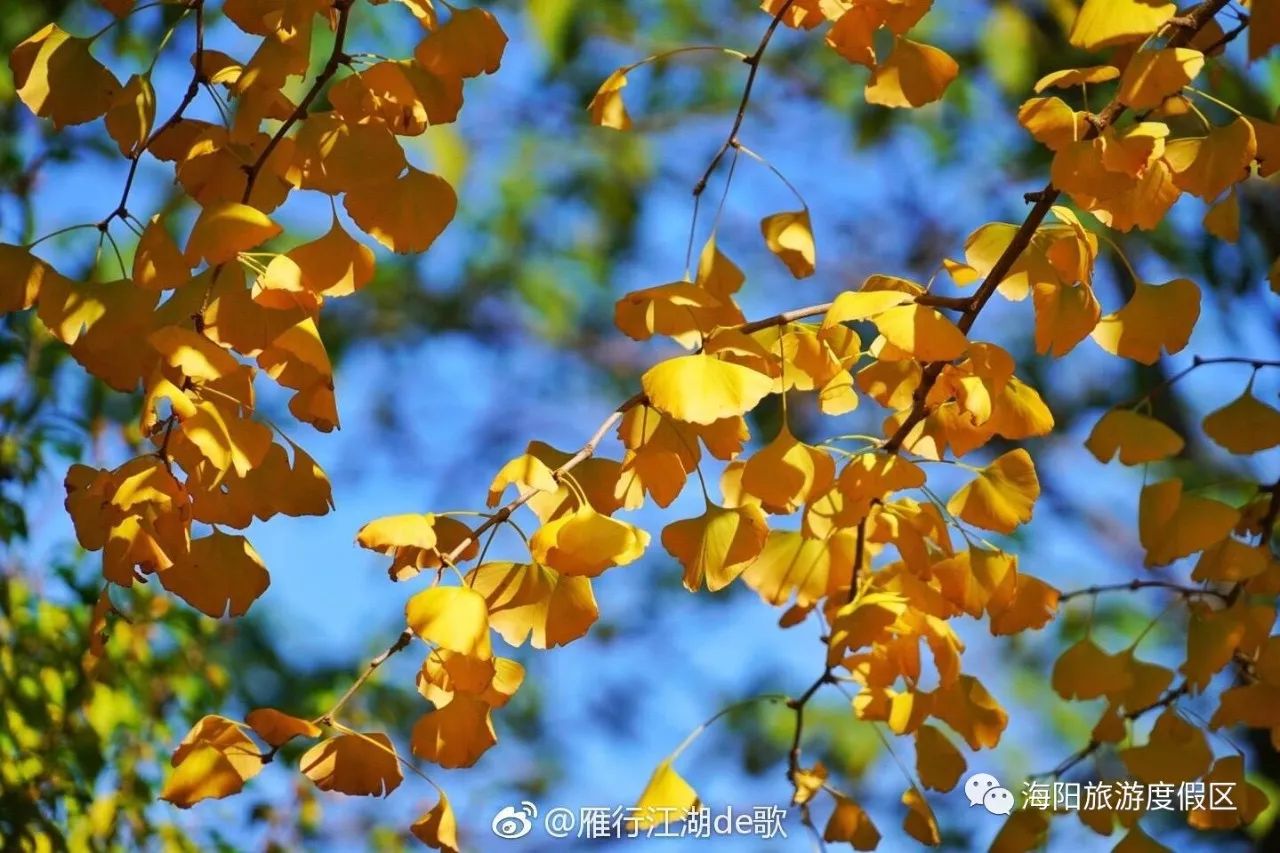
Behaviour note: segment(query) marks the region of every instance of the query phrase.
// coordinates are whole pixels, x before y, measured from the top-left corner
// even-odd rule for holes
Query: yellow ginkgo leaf
[[[1142,783],[1179,783],[1194,780],[1209,770],[1213,755],[1203,731],[1197,726],[1182,718],[1174,708],[1168,708],[1158,717],[1145,745],[1120,750],[1119,755],[1129,773]]]
[[[1109,654],[1094,643],[1091,638],[1085,637],[1066,650],[1055,662],[1051,678],[1053,689],[1064,699],[1088,700],[1100,697],[1117,695],[1129,689],[1133,683],[1133,677],[1129,667],[1129,658],[1123,653]]]
[[[922,725],[915,733],[917,771],[921,782],[927,788],[944,792],[953,789],[966,768],[967,764],[962,754],[941,731],[931,725]]]
[[[940,99],[959,71],[958,65],[950,55],[938,48],[910,40],[899,35],[895,37],[893,49],[883,62],[875,67],[865,89],[865,97],[868,103],[897,108],[906,107],[919,107]]]
[[[166,780],[160,797],[182,808],[188,808],[201,800],[222,798],[239,792],[247,781],[257,775],[264,765],[261,755],[252,741],[235,722],[224,717],[211,715],[203,718],[193,727],[173,754],[171,761],[174,771]]]
[[[207,338],[191,329],[177,326],[165,326],[153,332],[146,339],[171,367],[177,368],[186,377],[197,382],[210,382],[237,372],[240,365],[230,353]]]
[[[1122,103],[1133,110],[1148,110],[1159,106],[1168,97],[1177,93],[1197,76],[1204,65],[1205,57],[1200,51],[1184,47],[1139,50],[1134,54],[1121,77],[1120,88],[1117,96]],[[1139,0],[1132,5],[1142,5]]]
[[[330,229],[324,236],[291,249],[287,255],[299,271],[301,285],[310,291],[329,297],[342,297],[358,291],[373,279],[375,265],[373,251],[357,241],[348,234],[335,216]]]
[[[710,424],[721,419],[740,416],[754,408],[773,388],[773,381],[770,377],[744,366],[703,353],[669,359],[654,366],[642,376],[642,386],[651,405],[680,421],[698,424]]]
[[[566,644],[584,636],[598,617],[598,609],[589,578],[564,576],[536,563],[489,562],[481,565],[466,575],[468,586],[483,596],[489,611],[490,626],[511,646],[520,646],[528,639],[533,648],[544,649]]]
[[[457,824],[456,817],[447,798],[442,792],[439,802],[409,828],[411,833],[420,841],[427,846],[445,853],[459,853],[459,844],[457,836]]]
[[[989,612],[991,633],[996,636],[1004,636],[1042,627],[1051,619],[1057,610],[1061,592],[1039,579],[1025,574],[1018,574],[1014,596],[1008,604],[997,608],[992,606]]]
[[[347,211],[363,231],[394,252],[403,254],[425,252],[453,220],[457,210],[457,197],[452,186],[441,177],[409,167],[405,174],[388,180],[361,185],[348,191],[344,203]]]
[[[180,557],[159,575],[162,586],[205,614],[218,619],[226,614],[234,617],[244,615],[252,604],[266,591],[271,579],[261,559],[246,538],[215,531],[208,536],[190,541],[190,553]]]
[[[823,319],[822,328],[827,329],[841,323],[860,321],[869,319],[890,309],[912,301],[912,294],[895,290],[843,291],[835,298]]]
[[[856,651],[887,639],[907,608],[908,601],[898,593],[876,592],[859,595],[851,602],[840,607],[831,620],[831,638],[829,642],[829,659],[837,660],[844,651]]]
[[[437,586],[414,595],[406,604],[406,621],[410,628],[424,641],[467,656],[486,658],[490,653],[488,610],[484,596],[471,587]]]
[[[1243,641],[1248,627],[1246,623],[1247,606],[1235,605],[1214,610],[1203,602],[1195,601],[1189,605],[1190,617],[1186,634],[1186,660],[1179,669],[1185,675],[1188,685],[1198,692],[1204,689],[1217,673],[1221,672],[1230,662]]]
[[[808,208],[798,211],[782,212],[765,217],[761,222],[761,231],[769,250],[783,262],[795,278],[802,279],[813,275],[816,263],[816,247]]]
[[[881,836],[870,817],[861,806],[841,794],[834,794],[835,806],[823,832],[823,840],[830,842],[848,842],[855,850],[864,851],[875,850],[878,846]]]
[[[202,210],[193,227],[185,252],[187,262],[193,266],[203,259],[211,265],[222,264],[232,260],[241,252],[254,248],[281,233],[281,228],[256,208],[236,202],[221,202],[207,206]]]
[[[1064,356],[1095,329],[1101,316],[1100,306],[1091,286],[1085,283],[1068,284],[1036,284],[1033,290],[1033,302],[1035,310],[1035,338],[1037,352],[1048,353],[1057,358]]]
[[[361,547],[394,557],[388,573],[393,580],[405,580],[415,576],[424,570],[442,568],[447,558],[461,563],[474,558],[478,552],[479,546],[469,527],[455,518],[432,514],[404,514],[377,519],[363,526],[357,533],[356,541]]]
[[[834,478],[835,462],[828,452],[796,440],[785,425],[776,438],[748,459],[742,473],[741,488],[761,501],[765,508],[773,512],[789,514],[814,499],[828,488]]]
[[[884,14],[882,9],[876,5],[867,3],[853,6],[845,11],[835,21],[827,33],[825,40],[835,51],[850,62],[874,68],[876,61],[874,42],[875,34],[884,22]]]
[[[417,62],[434,73],[446,76],[474,77],[483,74],[492,74],[498,70],[508,38],[495,17],[488,11],[478,8],[454,8],[448,21],[428,34],[416,48],[414,56]]]
[[[42,282],[48,277],[62,280],[54,291],[64,291],[71,285],[49,265],[35,256],[26,248],[0,242],[0,314],[25,310],[35,305],[40,294]]]
[[[1173,172],[1173,182],[1178,188],[1196,195],[1208,202],[1216,199],[1229,188],[1249,177],[1251,164],[1258,152],[1258,144],[1253,124],[1245,118],[1238,118],[1228,124],[1212,128],[1205,137],[1178,139],[1168,144],[1166,158]]]
[[[623,68],[613,71],[600,86],[588,106],[592,121],[597,125],[622,131],[630,130],[633,125],[620,92],[628,83],[626,73],[628,69]]]
[[[172,289],[190,280],[191,266],[157,215],[145,227],[135,252],[132,270],[133,281],[141,287],[154,290]]]
[[[1184,440],[1174,430],[1155,418],[1128,409],[1112,409],[1105,414],[1094,427],[1085,443],[1090,452],[1102,463],[1110,462],[1118,452],[1120,462],[1125,465],[1136,465],[1176,456],[1184,448]]]
[[[1040,79],[1034,86],[1034,92],[1040,93],[1049,88],[1069,88],[1085,85],[1091,85],[1105,82],[1116,79],[1120,76],[1119,68],[1109,65],[1103,65],[1072,69],[1067,69],[1049,73]]]
[[[1069,38],[1071,45],[1088,50],[1096,50],[1100,48],[1147,38],[1175,13],[1177,8],[1175,3],[1162,0],[1085,0],[1074,22]]]
[[[1147,364],[1155,363],[1163,351],[1170,354],[1178,353],[1186,346],[1200,313],[1200,288],[1189,279],[1176,279],[1159,285],[1138,282],[1131,300],[1117,312],[1104,316],[1092,333],[1093,339],[1107,352]]]
[[[691,348],[715,327],[740,325],[744,320],[740,310],[730,301],[722,301],[705,288],[690,282],[675,282],[628,293],[615,304],[614,321],[617,327],[634,340],[646,340],[656,334],[670,336]]]
[[[968,342],[963,333],[947,318],[932,307],[913,304],[891,308],[871,318],[879,331],[894,347],[921,361],[949,361],[960,357],[968,347]]]
[[[1031,457],[1025,449],[1018,448],[1002,455],[978,472],[978,476],[955,493],[947,504],[948,511],[963,520],[982,528],[1008,534],[1019,525],[1031,520],[1034,504],[1040,493],[1040,486]]]
[[[1083,113],[1074,109],[1059,97],[1037,97],[1025,101],[1018,110],[1018,121],[1037,141],[1056,152],[1083,138],[1088,127],[1087,120]],[[962,272],[962,276],[977,278],[976,270],[966,266],[967,272]]]
[[[411,748],[415,755],[449,769],[471,767],[497,740],[491,717],[491,708],[484,698],[457,692],[446,705],[424,715],[414,725],[411,737]]]
[[[695,791],[677,772],[672,765],[670,758],[657,765],[637,803],[637,827],[642,828],[662,824],[675,824],[683,821],[698,804],[698,797]]]
[[[1252,379],[1239,397],[1226,406],[1211,413],[1204,420],[1203,425],[1205,432],[1213,441],[1235,454],[1250,454],[1265,450],[1280,444],[1280,411],[1256,398],[1252,392]]]
[[[1202,223],[1208,233],[1228,243],[1237,243],[1240,236],[1240,205],[1237,192],[1234,190],[1221,200],[1215,203],[1206,213]]]
[[[1218,501],[1184,493],[1181,479],[1172,479],[1143,487],[1139,504],[1139,530],[1140,542],[1146,550],[1145,564],[1149,567],[1164,565],[1176,559],[1204,549],[1228,535],[1240,518],[1239,511]]]
[[[941,842],[940,830],[932,810],[919,790],[912,786],[902,796],[902,801],[908,810],[903,823],[903,829],[914,839],[927,846],[938,846]]]
[[[88,122],[102,115],[109,109],[120,90],[119,82],[109,70],[92,56],[90,39],[73,37],[54,24],[49,24],[13,49],[9,62],[18,96],[35,115],[50,118],[56,128]]]
[[[105,123],[109,134],[116,143],[122,155],[128,158],[136,156],[150,134],[154,122],[156,106],[155,93],[148,76],[134,75],[113,99],[105,117]]]
[[[245,721],[269,746],[278,747],[296,737],[314,738],[321,736],[321,729],[312,722],[286,714],[273,708],[260,708],[249,712]]]
[[[721,507],[708,502],[704,514],[696,518],[674,522],[663,529],[661,538],[664,548],[684,566],[683,583],[688,590],[696,592],[705,584],[712,593],[728,586],[763,551],[768,533],[767,523],[759,506],[750,503],[734,508]]]
[[[399,786],[403,778],[396,752],[389,738],[383,733],[360,734],[352,733],[332,737],[312,747],[300,758],[300,771],[321,790],[357,796],[387,796]]]
[[[534,533],[529,542],[530,553],[536,561],[564,575],[578,577],[596,577],[608,568],[626,565],[640,558],[650,541],[649,533],[629,523],[601,514],[589,505],[580,507],[545,524]]]
[[[1230,536],[1204,550],[1192,574],[1192,580],[1199,581],[1238,582],[1261,574],[1267,570],[1270,564],[1269,554],[1265,547],[1250,545]]]

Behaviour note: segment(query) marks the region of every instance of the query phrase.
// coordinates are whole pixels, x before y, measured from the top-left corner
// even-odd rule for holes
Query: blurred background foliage
[[[452,403],[428,386],[411,389],[421,404],[407,406],[404,385],[369,374],[368,365],[430,364],[458,345],[477,365],[472,384],[488,389],[489,416],[442,462],[436,479],[469,478],[482,488],[492,469],[550,422],[581,438],[595,421],[561,398],[567,371],[590,400],[621,399],[652,356],[612,330],[612,304],[624,291],[680,277],[693,182],[722,138],[740,94],[743,68],[728,58],[663,61],[636,73],[627,93],[637,130],[626,136],[586,126],[584,105],[610,70],[650,54],[693,43],[753,47],[767,21],[750,0],[504,0],[489,4],[513,38],[502,71],[478,85],[459,124],[427,133],[420,156],[460,186],[461,208],[445,242],[424,257],[381,256],[375,284],[326,312],[325,340],[338,367],[360,364],[361,428],[340,453],[335,494],[372,459],[369,436],[393,458],[408,448],[436,452],[414,437],[426,419],[448,419]],[[74,553],[70,528],[49,496],[71,459],[110,459],[131,442],[138,402],[85,381],[63,350],[22,314],[0,317],[0,766],[0,836],[35,849],[243,845],[246,831],[265,845],[310,846],[323,819],[314,794],[289,780],[234,807],[240,822],[178,820],[152,803],[168,748],[201,713],[266,705],[314,711],[342,690],[380,634],[338,661],[286,662],[268,610],[225,626],[142,589],[114,591],[104,623],[93,618],[101,590],[95,566]],[[926,20],[929,37],[955,55],[964,71],[940,106],[911,113],[866,106],[861,75],[812,34],[783,33],[768,53],[745,137],[802,187],[820,229],[817,283],[793,284],[758,245],[756,220],[786,200],[765,177],[740,177],[721,226],[733,258],[749,273],[749,316],[821,301],[877,271],[925,279],[986,219],[1021,220],[1023,192],[1043,185],[1049,154],[1016,127],[1015,112],[1042,73],[1096,61],[1067,46],[1073,0],[945,0]],[[1025,563],[1068,559],[1068,546],[1093,549],[1102,570],[1132,571],[1111,549],[1131,522],[1108,502],[1117,490],[1073,477],[1068,461],[1101,407],[1168,378],[1171,367],[1109,363],[1105,372],[1066,367],[1035,357],[1028,318],[1010,308],[980,325],[1020,357],[1020,371],[1044,393],[1068,442],[1047,448],[1040,474],[1056,526],[1026,545]],[[1157,231],[1122,235],[1120,245],[1138,267],[1193,277],[1204,287],[1213,320],[1234,332],[1209,339],[1215,354],[1276,353],[1280,317],[1258,300],[1259,284],[1280,249],[1280,198],[1273,183],[1251,181],[1242,199],[1243,239],[1230,247],[1203,233],[1197,211],[1169,218]],[[118,186],[124,168],[99,125],[53,132],[16,101],[7,67],[0,70],[0,235],[22,243],[74,221],[76,176],[95,175],[100,187]],[[1000,646],[999,666],[1010,673],[1005,705],[1067,745],[1085,741],[1090,723],[1049,696],[1044,683],[1060,638],[1079,636],[1086,613],[1074,611],[1045,631],[1055,642],[1015,641]],[[499,724],[535,758],[494,784],[518,794],[543,795],[580,771],[560,759],[559,703],[579,700],[531,679]],[[619,645],[645,637],[652,654],[672,654],[659,612],[730,621],[736,611],[721,597],[686,601],[670,571],[629,593],[627,615],[597,625],[587,652],[607,659]],[[708,738],[708,758],[778,790],[792,722],[788,711],[765,703],[734,714]],[[1176,473],[1195,484],[1240,482],[1254,475],[1194,438],[1202,387],[1190,382],[1156,398],[1157,415],[1190,437]],[[856,778],[885,756],[876,732],[853,726],[846,705],[814,708],[812,754]],[[51,19],[74,32],[94,31],[108,19],[93,3],[0,1],[0,49],[4,53]],[[605,741],[629,738],[647,723],[630,699],[662,675],[638,665],[621,680],[602,680],[588,702]],[[1214,92],[1258,116],[1274,115],[1280,80],[1275,60],[1253,66],[1225,62],[1210,80]],[[178,11],[140,11],[104,38],[99,55],[121,66],[149,58]],[[410,18],[361,4],[354,19],[357,49],[403,56],[417,38]],[[808,647],[785,664],[743,665],[732,694],[707,696],[701,709],[806,679],[818,656]],[[412,678],[381,681],[361,695],[355,721],[411,721]],[[1155,615],[1151,600],[1119,596],[1099,602],[1092,624],[1132,637]],[[326,825],[326,839],[357,838],[381,848],[402,843],[373,807]],[[47,256],[73,276],[96,262],[81,246],[58,237]],[[511,412],[500,376],[519,365],[537,410]],[[153,210],[178,201],[162,170],[142,171]],[[1266,743],[1249,743],[1267,786],[1274,793],[1280,770]],[[1098,292],[1114,306],[1130,285],[1114,259]],[[1269,815],[1245,844],[1280,850]],[[96,668],[85,666],[88,649],[102,631],[109,637]],[[973,840],[940,813],[949,840],[962,848]],[[1146,643],[1178,643],[1178,626],[1160,627]],[[1047,770],[1062,755],[1044,751],[1022,770]],[[181,69],[187,58],[178,33],[169,67]]]

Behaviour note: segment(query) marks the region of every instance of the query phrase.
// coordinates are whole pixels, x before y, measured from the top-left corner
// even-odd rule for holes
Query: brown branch
[[[1092,738],[1085,746],[1070,755],[1051,770],[1028,775],[1030,780],[1051,777],[1058,779],[1099,750],[1103,746],[1102,742]],[[1155,710],[1166,708],[1191,691],[1190,683],[1185,681],[1177,687],[1169,689],[1161,697],[1150,704],[1126,713],[1124,719],[1131,722]]]
[[[761,62],[771,40],[786,13],[796,0],[786,0],[774,16],[753,53],[742,61],[750,67],[735,118],[728,135],[713,157],[693,189],[693,195],[696,199],[703,194],[712,175],[724,156],[738,141],[738,137],[748,109]]]
[[[333,705],[328,711],[312,721],[319,725],[331,726],[336,715],[356,693],[389,658],[408,647],[414,637],[414,633],[406,628],[397,638],[394,643],[372,660],[361,675]]]
[[[195,10],[195,51],[193,61],[195,67],[190,81],[184,94],[177,107],[165,121],[149,135],[130,158],[130,165],[119,201],[115,209],[96,225],[99,230],[105,232],[111,221],[116,218],[125,219],[129,214],[127,205],[137,174],[142,155],[147,152],[160,136],[180,122],[198,94],[200,85],[205,82],[203,67],[204,41],[204,0],[192,0],[190,7]]]
[[[310,88],[289,116],[277,130],[254,162],[245,168],[247,179],[241,203],[249,204],[255,183],[262,169],[271,155],[295,124],[305,118],[309,108],[338,70],[349,59],[344,52],[344,44],[348,29],[350,13],[355,0],[333,0],[333,7],[338,13],[333,46],[326,64],[314,80]]]
[[[1035,204],[1012,239],[972,298],[972,302],[956,324],[967,335],[980,313],[1014,265],[1029,246],[1036,232],[1062,193],[1050,181],[1036,198]],[[886,452],[897,453],[915,426],[927,417],[927,398],[945,366],[945,362],[933,362],[925,368],[912,408],[898,429],[885,445]],[[1205,0],[1185,15],[1185,20],[1168,42],[1169,47],[1185,46],[1230,0]],[[1116,122],[1127,110],[1117,95],[1094,119],[1083,135],[1083,140],[1094,138]]]
[[[1083,596],[1095,596],[1112,591],[1134,591],[1146,588],[1161,588],[1175,592],[1185,598],[1197,596],[1208,596],[1227,601],[1231,594],[1218,590],[1185,586],[1170,581],[1156,580],[1135,580],[1129,582],[1092,586],[1059,594],[1059,601],[1063,602]]]

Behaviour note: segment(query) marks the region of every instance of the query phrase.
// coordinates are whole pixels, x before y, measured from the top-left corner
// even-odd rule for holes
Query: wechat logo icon
[[[993,775],[985,773],[976,773],[967,779],[964,786],[964,791],[971,807],[981,805],[992,815],[1009,815],[1014,807],[1014,798],[1012,792],[1001,786],[999,782]]]

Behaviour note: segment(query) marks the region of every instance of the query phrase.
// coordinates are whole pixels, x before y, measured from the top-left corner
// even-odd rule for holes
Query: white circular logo
[[[494,835],[504,839],[518,839],[523,837],[531,831],[532,827],[531,818],[537,817],[537,807],[532,803],[524,800],[519,807],[511,806],[504,807],[494,817],[491,823],[491,829]]]

